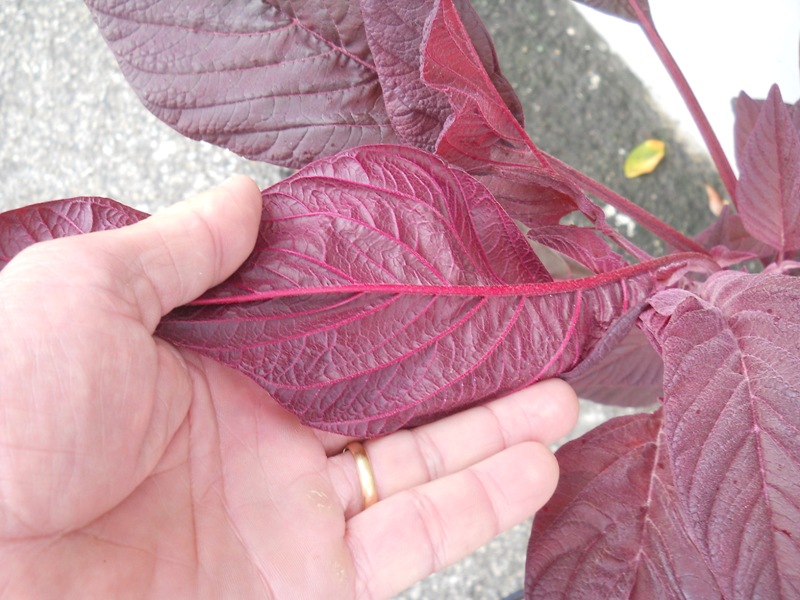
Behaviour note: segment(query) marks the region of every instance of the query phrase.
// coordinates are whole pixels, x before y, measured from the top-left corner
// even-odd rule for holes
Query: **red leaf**
[[[736,193],[739,213],[745,228],[752,236],[784,253],[800,248],[800,132],[793,122],[792,114],[782,100],[778,87],[773,85],[741,153],[740,169],[741,173]]]
[[[741,92],[734,102],[735,122],[734,136],[735,140],[735,149],[737,164],[742,166],[744,150],[760,115],[764,105],[765,100],[755,100],[749,97],[745,92]],[[800,130],[800,100],[793,105],[784,104],[789,113],[795,128]]]
[[[617,235],[607,226],[602,210],[591,202],[573,181],[556,173],[513,115],[493,85],[451,0],[440,0],[437,9],[429,17],[423,46],[422,77],[428,85],[446,95],[454,111],[437,141],[436,153],[452,163],[464,168],[490,189],[492,193],[511,216],[532,229],[546,225],[557,225],[563,216],[576,210],[583,212],[604,235]]]
[[[644,334],[635,324],[642,307],[638,306],[619,319],[609,328],[584,361],[570,372],[562,374],[562,378],[569,382],[581,398],[609,405],[646,407],[658,402],[663,392],[663,362]]]
[[[673,259],[625,268],[586,279],[552,283],[524,237],[484,187],[467,174],[422,151],[406,147],[378,146],[351,150],[308,166],[292,177],[264,192],[265,208],[260,238],[254,254],[234,277],[195,305],[176,311],[165,319],[158,333],[167,339],[206,354],[246,373],[271,392],[276,399],[310,425],[358,437],[371,436],[427,421],[571,369],[587,354],[605,330],[650,288],[651,272]]]
[[[607,243],[600,238],[594,230],[588,228],[565,225],[553,225],[538,227],[527,232],[527,237],[560,253],[581,264],[593,273],[601,273],[615,270],[623,267],[627,264],[621,256],[611,250]]]
[[[266,0],[262,2],[197,0],[179,6],[154,0],[113,2],[106,0],[86,0],[123,73],[146,106],[156,116],[186,136],[224,146],[245,157],[296,168],[318,158],[355,145],[396,140],[385,109],[377,73],[370,54],[357,0],[334,2],[319,0]]]
[[[744,228],[740,215],[732,212],[728,206],[724,206],[721,214],[712,224],[696,236],[695,239],[714,253],[715,260],[723,267],[747,260],[759,258],[766,264],[774,260],[777,253],[774,248],[752,237]]]
[[[703,288],[703,298],[682,290],[663,291],[649,300],[652,308],[642,315],[650,334],[659,346],[665,363],[664,431],[670,447],[678,495],[698,546],[727,598],[792,598],[800,593],[800,424],[800,312],[800,279],[781,275],[723,272],[711,277]]]
[[[264,193],[265,211],[256,251],[235,275],[194,303],[165,317],[158,331],[163,337],[215,358],[254,378],[308,424],[357,436],[375,435],[426,421],[571,369],[590,353],[605,331],[634,304],[640,303],[662,270],[678,268],[691,256],[675,255],[577,280],[552,282],[524,236],[483,186],[467,174],[422,151],[407,147],[379,146],[354,149],[315,163]],[[124,225],[145,218],[142,214],[107,200],[81,199],[54,202],[0,215],[0,246],[8,259],[26,245],[44,239]]]
[[[96,231],[114,229],[140,221],[149,215],[106,198],[94,197],[77,197],[32,205],[9,211],[0,214],[0,270],[4,267],[14,256],[26,247],[36,242]]]
[[[396,132],[407,143],[432,152],[444,124],[452,111],[445,94],[426,85],[421,78],[421,57],[420,52],[426,20],[437,5],[436,0],[416,0],[388,2],[384,0],[362,0],[361,7],[368,39],[383,90],[389,116]],[[515,93],[501,72],[492,41],[479,16],[467,0],[457,0],[458,11],[493,85],[518,121],[523,122],[522,107]]]
[[[514,117],[500,95],[494,87],[455,7],[452,0],[439,0],[435,11],[430,14],[425,33],[422,61],[422,77],[427,84],[447,97],[453,110],[453,114],[437,142],[436,153],[468,170],[472,168],[486,168],[485,161],[540,167],[544,166],[543,159],[535,154],[536,149],[523,127]]]
[[[582,437],[563,446],[557,453],[561,472],[558,488],[549,503],[536,515],[528,549],[525,586],[526,598],[613,598],[637,600],[661,600],[694,598],[706,600],[722,597],[689,534],[685,517],[678,508],[671,469],[661,429],[661,414],[657,413],[616,418],[592,430]]]
[[[534,152],[535,146],[493,87],[451,0],[441,0],[429,19],[423,48],[422,75],[426,84],[447,96],[453,112],[437,142],[436,153],[471,172],[485,183],[513,217],[531,227],[544,224],[557,224],[561,217],[577,209],[574,197],[581,192],[570,182],[547,171]]]

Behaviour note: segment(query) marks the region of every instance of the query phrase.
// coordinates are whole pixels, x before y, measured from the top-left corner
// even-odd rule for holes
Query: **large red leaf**
[[[727,598],[796,598],[800,593],[800,384],[800,279],[783,275],[754,275],[725,271],[710,278],[699,296],[683,290],[668,290],[650,298],[651,309],[642,314],[649,333],[659,347],[665,363],[664,431],[670,448],[677,492],[697,544]]]
[[[256,250],[235,275],[197,301],[166,316],[157,332],[168,340],[209,355],[252,377],[308,424],[354,436],[369,436],[420,423],[569,370],[583,359],[618,318],[644,299],[660,269],[683,265],[685,256],[668,257],[581,279],[553,282],[519,229],[478,181],[430,154],[409,147],[379,146],[354,149],[316,162],[262,194],[266,205]],[[0,215],[0,247],[17,250],[34,241],[134,222],[143,215],[117,205],[109,222],[86,216],[96,210],[95,203],[70,200],[26,209],[39,218],[47,212],[48,227],[31,228],[15,213]]]
[[[194,305],[176,311],[163,321],[158,333],[167,339],[211,356],[248,374],[310,425],[360,437],[378,435],[405,426],[414,425],[506,393],[573,367],[587,354],[606,329],[634,303],[641,301],[659,261],[579,280],[552,282],[521,233],[483,186],[467,174],[426,153],[411,148],[379,146],[355,149],[313,164],[264,193],[265,208],[261,233],[255,253],[235,276]]]
[[[528,549],[525,588],[527,598],[658,600],[685,599],[711,600],[723,597],[691,538],[685,517],[680,511],[664,439],[660,413],[616,418],[592,430],[580,438],[565,445],[557,453],[561,475],[555,495],[536,516]]]
[[[407,143],[432,152],[447,119],[452,111],[447,97],[442,93],[426,85],[421,78],[421,49],[426,21],[438,4],[437,0],[362,0],[361,7],[370,48],[377,68],[388,112],[396,133]],[[492,41],[478,14],[467,0],[456,0],[456,6],[470,38],[491,81],[516,119],[521,123],[523,118],[521,105],[511,86],[501,72]]]
[[[739,182],[736,191],[739,213],[745,228],[752,236],[784,253],[800,248],[800,130],[795,126],[790,109],[783,102],[777,86],[773,86],[756,119],[741,153]]]
[[[156,0],[86,0],[88,5],[128,80],[149,111],[186,136],[224,146],[245,157],[297,168],[315,159],[359,144],[396,141],[385,109],[377,73],[370,54],[357,0],[330,2],[323,0],[196,0],[178,5]]]

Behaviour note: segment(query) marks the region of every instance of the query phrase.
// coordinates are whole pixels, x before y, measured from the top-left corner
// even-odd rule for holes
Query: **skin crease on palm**
[[[162,315],[226,278],[247,257],[255,241],[261,209],[259,188],[247,177],[238,177],[128,228],[35,244],[18,255],[0,274],[0,519],[0,598],[386,598],[461,557],[536,511],[553,493],[559,470],[546,446],[569,432],[578,414],[575,394],[564,382],[552,380],[415,430],[401,431],[366,443],[381,500],[364,512],[353,457],[341,451],[351,439],[306,428],[251,380],[214,361],[172,346],[151,335]]]

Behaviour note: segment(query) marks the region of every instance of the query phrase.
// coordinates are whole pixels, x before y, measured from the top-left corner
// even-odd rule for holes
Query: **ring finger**
[[[378,499],[384,499],[396,493],[462,470],[518,443],[532,441],[550,444],[567,434],[574,424],[577,414],[577,400],[570,387],[561,380],[548,380],[489,403],[414,429],[399,431],[385,437],[367,441],[364,445],[374,476]],[[348,518],[364,509],[364,498],[354,458],[349,452],[341,453],[342,444],[329,459],[329,470],[333,484]]]

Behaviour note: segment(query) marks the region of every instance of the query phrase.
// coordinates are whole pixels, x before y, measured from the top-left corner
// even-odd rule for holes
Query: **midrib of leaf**
[[[652,461],[648,464],[647,469],[649,474],[648,481],[648,487],[645,499],[645,509],[638,520],[639,524],[639,533],[638,548],[636,556],[632,562],[631,560],[632,568],[629,570],[635,574],[638,569],[641,562],[644,562],[647,555],[643,550],[644,546],[643,542],[645,535],[645,530],[649,519],[655,485],[655,481],[657,478],[655,466],[659,463],[662,451],[662,445],[661,440],[664,424],[663,418],[659,418],[659,429],[655,434],[655,439],[648,442],[654,444],[656,448]],[[650,416],[655,419],[655,414]]]
[[[251,293],[219,297],[200,298],[190,303],[191,306],[213,305],[258,302],[281,297],[326,294],[379,293],[457,296],[500,297],[520,296],[531,297],[585,291],[626,280],[673,265],[677,267],[690,260],[705,259],[705,256],[694,253],[678,253],[580,279],[562,280],[544,283],[505,284],[499,285],[440,285],[379,283],[375,284],[361,283],[256,291]]]
[[[655,437],[656,450],[653,461],[650,466],[650,476],[648,480],[648,488],[646,500],[647,511],[642,519],[642,539],[644,536],[644,527],[649,515],[653,492],[657,478],[655,466],[659,464],[666,445],[664,441],[664,419],[661,417],[658,431]],[[685,527],[684,532],[697,554],[702,560],[707,570],[713,577],[715,584],[718,589],[724,589],[715,571],[709,562],[707,556],[701,549],[691,527]],[[641,545],[636,559],[643,554]],[[669,462],[669,455],[664,455],[663,459]],[[678,510],[683,517],[682,506]],[[669,466],[670,474],[673,466]],[[675,568],[674,572],[679,572],[679,569]],[[658,522],[654,519],[653,524]]]
[[[759,398],[758,394],[752,389],[751,379],[745,358],[746,354],[740,343],[740,338],[729,326],[728,330],[735,341],[739,356],[737,357],[747,389],[748,406],[754,427],[751,433],[756,450],[759,467],[761,497],[769,519],[771,535],[770,540],[771,550],[768,555],[776,557],[775,571],[778,577],[780,587],[783,588],[784,577],[778,564],[775,539],[776,530],[773,507],[768,488],[768,472],[765,462],[762,436],[769,436],[778,447],[783,445],[770,436],[767,430],[762,427],[756,405]]]
[[[577,581],[578,577],[569,577],[564,589],[563,598],[572,598],[574,592],[573,581]],[[593,543],[588,545],[581,555],[582,558],[587,555],[596,542],[602,539],[606,536],[608,529],[604,529],[596,535]],[[626,458],[630,454],[637,452],[640,448],[631,448],[623,454],[619,455],[615,461],[606,466],[605,470],[611,469],[616,463]],[[601,510],[601,507],[593,504],[593,508],[602,514],[611,525],[608,526],[612,528],[615,518]],[[641,518],[640,537],[640,541],[643,536],[645,518],[647,513]],[[576,568],[584,565],[583,559],[576,561]],[[652,474],[650,482],[651,487],[648,490],[648,508],[649,506],[650,492],[652,488]],[[586,488],[579,494],[582,496],[586,493]],[[603,472],[599,472],[595,477],[596,480]],[[653,469],[649,469],[652,473]],[[653,464],[658,464],[654,461]]]

